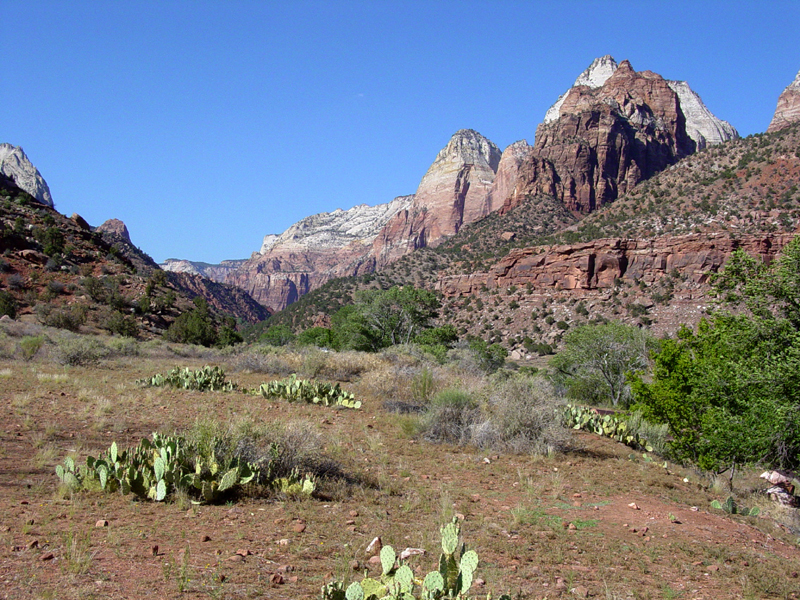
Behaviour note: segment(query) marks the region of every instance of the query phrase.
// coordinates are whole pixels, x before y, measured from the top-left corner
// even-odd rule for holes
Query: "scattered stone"
[[[353,525],[355,524],[355,520],[347,520],[346,523],[346,525]]]
[[[369,564],[377,565],[381,564],[380,556],[376,555],[377,556],[372,556],[368,561]]]
[[[297,533],[301,533],[305,531],[307,526],[303,523],[299,522],[297,523],[296,523],[292,526],[292,530]]]
[[[274,585],[280,585],[284,584],[284,579],[282,575],[278,573],[275,573],[270,576],[270,583]]]
[[[244,561],[244,557],[239,554],[235,554],[226,559],[230,562],[242,562]]]
[[[556,583],[554,589],[558,591],[564,591],[568,588],[566,584],[562,578],[557,578]]]
[[[350,568],[354,571],[359,571],[361,567],[360,568],[360,564],[358,560],[352,560],[349,564]]]
[[[97,521],[96,520],[95,527],[97,528],[109,527],[109,522],[106,520],[102,519]]]
[[[712,572],[716,572],[719,571],[719,566],[717,565],[711,565],[708,567],[708,571]]]
[[[589,591],[586,587],[578,586],[569,591],[578,598],[589,598]]]
[[[26,500],[23,500],[19,503],[22,505],[28,505],[29,503],[30,502]]]
[[[207,535],[202,535],[200,541],[203,542],[207,542],[211,541],[211,537]]]
[[[382,539],[378,536],[373,539],[367,547],[365,551],[367,555],[372,556],[379,554],[382,548]]]
[[[570,522],[568,526],[568,529],[571,530],[577,530],[577,526],[573,523]]]
[[[27,544],[27,549],[30,550],[40,547],[39,546],[38,540],[34,539]]]
[[[480,587],[485,586],[486,582],[481,578],[477,578],[473,581],[473,585]]]
[[[426,551],[420,548],[407,548],[401,552],[399,556],[401,560],[407,560],[410,556],[419,555],[424,555]]]
[[[634,510],[640,510],[640,507],[634,502],[632,502],[628,504],[628,507]]]
[[[235,554],[244,557],[252,555],[252,552],[248,549],[238,549]]]
[[[278,540],[277,544],[283,546],[288,546],[290,542],[290,540],[285,538],[283,539]]]
[[[359,516],[359,512],[356,510],[352,510],[350,511],[349,512],[349,516],[354,518]]]
[[[45,562],[54,559],[54,555],[51,551],[47,553],[43,554],[40,558],[41,561]]]

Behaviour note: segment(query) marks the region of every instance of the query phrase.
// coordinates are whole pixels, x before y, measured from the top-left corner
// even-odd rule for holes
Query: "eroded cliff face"
[[[778,131],[792,125],[800,120],[800,70],[793,82],[788,86],[784,90],[779,97],[776,109],[771,122],[766,132],[773,132]]]
[[[54,204],[49,187],[39,171],[30,161],[22,148],[6,143],[0,143],[0,174],[4,175],[10,179],[20,188],[32,196],[39,202],[52,208]]]
[[[508,197],[502,202],[506,210],[517,205],[528,195],[547,194],[559,198],[570,210],[586,214],[613,200],[640,182],[693,152],[697,144],[686,134],[686,124],[678,96],[661,76],[649,71],[635,72],[628,61],[624,61],[600,87],[580,86],[572,87],[560,102],[557,119],[543,124],[537,129],[536,142],[518,168],[519,178],[515,187],[516,199]]]
[[[471,223],[491,213],[490,193],[501,158],[501,152],[497,146],[477,132],[468,129],[456,132],[445,147],[440,151],[420,183],[410,205],[390,220],[376,238],[370,253],[377,267],[382,267],[421,247],[434,247],[447,237],[456,234],[463,225]]]
[[[721,233],[712,235],[696,234],[681,236],[665,236],[643,240],[612,238],[571,245],[540,246],[514,250],[490,268],[489,272],[440,278],[436,288],[448,298],[479,293],[481,290],[525,286],[535,292],[550,291],[573,291],[580,295],[611,289],[621,283],[650,285],[669,275],[700,286],[706,291],[709,276],[718,271],[735,249],[742,249],[768,263],[793,238],[793,234],[749,236],[733,238],[726,234]]]

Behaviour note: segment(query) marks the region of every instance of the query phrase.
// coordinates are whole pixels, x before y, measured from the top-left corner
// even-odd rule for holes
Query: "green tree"
[[[440,308],[440,301],[433,292],[408,286],[400,287],[395,286],[387,290],[367,290],[356,293],[354,308],[339,317],[347,341],[357,346],[374,351],[393,345],[408,343],[419,333],[428,327]]]
[[[286,325],[278,324],[268,328],[259,338],[260,343],[273,346],[284,346],[292,342],[295,338],[295,336],[291,329]]]
[[[669,424],[673,437],[672,448],[678,457],[695,461],[702,467],[720,472],[743,463],[761,463],[771,466],[790,468],[797,467],[800,447],[800,238],[795,238],[771,265],[767,266],[740,251],[735,252],[714,283],[714,291],[722,306],[693,331],[684,328],[675,339],[664,341],[655,357],[655,368],[651,384],[637,378],[632,384],[636,400],[647,417]],[[737,308],[735,315],[728,308]]]
[[[208,308],[207,300],[198,296],[193,301],[196,307],[181,314],[166,331],[164,337],[169,341],[181,343],[200,345],[208,347],[213,346],[217,341],[217,332]]]
[[[554,380],[566,388],[568,397],[585,402],[610,403],[614,406],[626,407],[630,400],[630,388],[626,380],[626,373],[645,370],[648,365],[648,354],[655,344],[646,330],[616,322],[600,325],[583,325],[566,334],[564,338],[564,349],[549,361],[554,371]]]
[[[333,329],[317,326],[302,331],[296,338],[297,343],[301,345],[311,345],[323,348],[335,348],[336,344]]]

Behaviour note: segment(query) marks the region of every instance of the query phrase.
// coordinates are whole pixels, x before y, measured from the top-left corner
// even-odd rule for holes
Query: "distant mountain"
[[[770,132],[778,131],[800,121],[800,70],[794,80],[790,85],[786,87],[779,97],[775,113],[767,131]]]
[[[48,185],[37,169],[30,161],[21,147],[5,143],[0,143],[0,175],[6,176],[22,190],[28,193],[38,202],[52,208],[54,204]]]

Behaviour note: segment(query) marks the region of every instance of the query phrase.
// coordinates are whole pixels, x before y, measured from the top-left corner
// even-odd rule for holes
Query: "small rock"
[[[555,585],[554,589],[559,591],[563,591],[567,589],[567,586],[563,579],[559,578],[558,578]]]
[[[481,578],[477,578],[473,581],[473,585],[480,587],[485,585],[487,583]]]
[[[355,524],[355,520],[347,520],[346,523],[346,525],[353,525]]]
[[[717,565],[711,565],[708,567],[708,571],[712,572],[716,572],[719,571],[719,566]]]
[[[159,546],[157,545],[153,545],[150,550],[152,556],[158,556]]]
[[[572,594],[579,598],[589,598],[589,591],[586,587],[578,586],[570,590]]]
[[[628,504],[628,507],[634,510],[640,510],[640,507],[634,502],[632,502]]]
[[[43,554],[40,558],[40,560],[44,562],[47,561],[54,559],[54,554],[51,552],[50,552]]]
[[[244,557],[239,554],[235,554],[226,559],[230,562],[242,562],[244,561]]]
[[[244,557],[252,555],[252,552],[248,549],[238,549],[235,554]]]
[[[377,554],[381,551],[382,547],[382,539],[378,536],[373,539],[367,547],[365,551],[367,555],[372,556]]]
[[[284,579],[282,575],[278,573],[275,573],[270,576],[270,583],[274,585],[280,585],[284,584]]]
[[[580,493],[573,493],[572,497],[575,498],[581,498],[582,496],[582,494]]]
[[[487,464],[491,464],[491,460],[487,457],[486,456],[483,460],[484,463]]]
[[[288,578],[288,581],[291,583],[296,583],[298,580],[298,576],[292,576]]]
[[[97,528],[109,527],[109,522],[106,520],[102,519],[97,521],[96,520],[95,527]]]
[[[288,546],[290,542],[290,540],[285,538],[283,539],[278,540],[277,544],[283,546]]]
[[[352,510],[350,511],[349,512],[349,516],[354,518],[359,516],[359,512],[356,510]]]
[[[360,569],[360,564],[358,560],[352,560],[349,564],[350,568],[354,571],[359,571]]]
[[[307,526],[303,523],[298,523],[300,522],[296,523],[292,526],[293,531],[297,533],[301,533],[305,531]]]
[[[568,528],[570,530],[577,530],[577,526],[573,523],[569,523]]]
[[[223,583],[225,580],[227,575],[220,573],[217,578],[218,582]]]
[[[28,505],[29,503],[30,502],[26,500],[23,500],[19,503],[22,505]]]
[[[277,573],[285,573],[294,571],[295,569],[292,565],[286,564],[282,565],[280,565],[276,570]]]
[[[407,548],[401,552],[399,556],[401,560],[407,560],[410,556],[419,555],[424,555],[426,550],[419,548]]]
[[[40,547],[39,546],[38,540],[34,539],[27,544],[27,549],[30,550]]]
[[[375,555],[377,556],[372,556],[368,561],[369,564],[373,564],[373,565],[377,564],[381,564],[381,561],[380,556]]]
[[[211,541],[211,537],[207,535],[202,535],[200,541],[203,542],[207,542]]]

